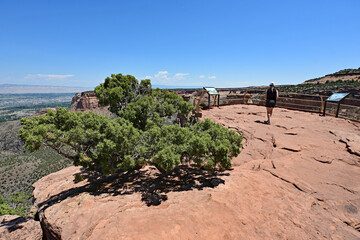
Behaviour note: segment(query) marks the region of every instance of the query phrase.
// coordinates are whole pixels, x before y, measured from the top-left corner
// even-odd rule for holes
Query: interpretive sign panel
[[[213,87],[204,87],[205,90],[209,96],[208,99],[208,106],[210,109],[211,103],[210,99],[213,94],[214,97],[214,104],[215,106],[217,101],[217,105],[219,108],[220,100],[220,95],[217,90]]]
[[[337,102],[341,101],[342,100],[350,94],[348,93],[333,93],[330,97],[326,99],[326,101]]]
[[[324,110],[323,111],[323,116],[325,116],[326,112],[326,108],[327,104],[325,103],[329,102],[337,102],[338,106],[337,105],[336,117],[338,117],[339,112],[340,108],[340,104],[342,100],[346,98],[349,94],[350,93],[333,93],[330,97],[325,100]]]
[[[204,89],[209,93],[207,94],[214,95],[219,95],[219,94],[215,88],[213,87],[204,87]]]

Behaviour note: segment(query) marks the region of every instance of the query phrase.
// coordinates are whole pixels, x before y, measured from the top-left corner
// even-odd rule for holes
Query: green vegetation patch
[[[279,88],[280,93],[292,93],[313,94],[328,95],[334,92],[338,92],[340,91],[347,92],[351,92],[356,98],[360,97],[360,96],[358,96],[360,89],[360,82],[358,81],[347,81],[340,80],[336,81],[329,81],[325,83],[313,84],[307,84],[289,85],[277,86],[278,90]]]
[[[0,194],[0,215],[19,215],[25,217],[27,216],[28,209],[29,207],[28,202],[30,198],[31,195],[26,194],[22,192],[16,192],[16,193],[9,197],[10,198],[4,199]]]
[[[12,213],[23,216],[26,215],[32,203],[31,195],[33,190],[32,184],[41,178],[49,174],[62,169],[71,165],[71,161],[59,155],[57,152],[50,148],[46,147],[41,147],[39,151],[31,152],[27,151],[23,146],[23,144],[17,135],[20,125],[20,121],[10,121],[8,122],[0,123],[0,195],[6,200],[4,204],[6,204],[15,212],[7,211],[7,214]],[[16,205],[13,201],[14,194],[24,194],[26,199],[26,204]],[[9,208],[3,205],[2,208],[2,215],[4,211]]]

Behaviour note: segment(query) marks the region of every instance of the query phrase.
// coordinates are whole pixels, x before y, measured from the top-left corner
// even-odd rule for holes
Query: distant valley
[[[15,120],[25,117],[33,115],[41,109],[46,108],[65,107],[69,107],[71,103],[72,97],[76,94],[72,93],[31,93],[27,94],[0,94],[0,122]]]

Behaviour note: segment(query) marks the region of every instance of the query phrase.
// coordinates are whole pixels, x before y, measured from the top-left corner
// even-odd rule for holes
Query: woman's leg
[[[271,109],[270,107],[266,107],[267,111],[267,120],[268,118],[267,122],[270,123]]]

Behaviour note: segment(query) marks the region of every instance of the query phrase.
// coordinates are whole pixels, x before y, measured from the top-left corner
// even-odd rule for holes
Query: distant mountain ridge
[[[90,90],[94,89],[93,88],[89,87],[76,87],[58,86],[36,85],[14,84],[0,84],[0,94],[12,94],[33,93],[73,93],[82,92]]]
[[[331,74],[328,74],[322,77],[307,80],[302,84],[311,84],[331,82],[340,81],[359,81],[360,83],[360,67],[357,69],[344,69]]]

